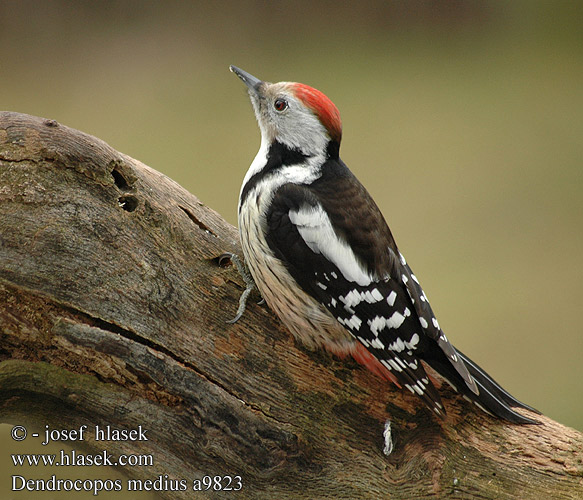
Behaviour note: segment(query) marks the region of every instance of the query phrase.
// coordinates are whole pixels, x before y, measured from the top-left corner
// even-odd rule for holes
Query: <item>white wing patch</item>
[[[317,254],[322,254],[338,268],[346,280],[356,283],[361,286],[369,285],[374,280],[357,260],[354,253],[347,243],[338,238],[328,216],[321,206],[303,206],[298,210],[289,210],[290,220],[297,228],[301,236],[310,249]]]

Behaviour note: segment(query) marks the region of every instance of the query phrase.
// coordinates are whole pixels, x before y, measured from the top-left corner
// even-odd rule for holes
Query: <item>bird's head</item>
[[[269,83],[258,79],[246,72],[234,66],[230,66],[231,70],[246,84],[262,135],[262,140],[269,144],[277,141],[308,156],[314,156],[333,152],[337,155],[341,139],[342,129],[339,111],[331,100],[321,92],[309,86],[300,83],[290,82]]]

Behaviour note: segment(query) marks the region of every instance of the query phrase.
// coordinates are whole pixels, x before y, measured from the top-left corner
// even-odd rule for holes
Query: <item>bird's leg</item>
[[[233,264],[234,264],[245,283],[246,287],[240,297],[238,310],[234,318],[226,322],[232,324],[236,323],[243,315],[245,311],[247,301],[249,296],[254,290],[258,290],[247,265],[241,260],[237,254],[231,253],[224,253],[219,258],[219,262],[226,258],[230,259]],[[259,303],[264,303],[263,298]]]

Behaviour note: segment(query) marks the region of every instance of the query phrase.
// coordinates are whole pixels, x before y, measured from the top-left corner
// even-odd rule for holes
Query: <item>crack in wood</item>
[[[162,354],[194,372],[199,376],[239,401],[252,410],[261,413],[264,417],[281,424],[294,426],[290,422],[282,421],[274,417],[258,406],[247,402],[215,378],[204,372],[190,362],[182,358],[167,348],[139,335],[132,331],[115,324],[62,304],[58,304],[62,307],[66,309],[79,320],[88,326],[93,326],[105,331],[120,335],[126,339],[144,346],[154,351]]]
[[[189,219],[201,229],[215,237],[217,237],[217,235],[205,224],[196,217],[190,210],[185,207],[179,204],[179,208],[189,217]]]

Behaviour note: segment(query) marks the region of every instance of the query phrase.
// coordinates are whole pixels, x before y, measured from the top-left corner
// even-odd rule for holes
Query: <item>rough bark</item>
[[[90,431],[84,443],[90,451],[108,450],[115,455],[153,453],[154,467],[127,467],[125,471],[131,478],[154,479],[160,474],[191,481],[206,475],[241,475],[243,486],[237,498],[471,498],[494,499],[583,497],[583,434],[539,415],[540,426],[514,426],[482,414],[444,387],[441,391],[448,411],[447,419],[441,423],[422,407],[414,396],[392,387],[349,360],[340,360],[322,352],[310,352],[297,344],[266,307],[251,303],[245,315],[235,326],[226,323],[236,310],[243,283],[234,268],[219,266],[218,256],[227,251],[238,251],[237,231],[175,182],[95,138],[49,120],[8,112],[0,114],[0,421],[66,429],[94,425],[148,429],[148,441],[96,442]],[[385,420],[391,419],[395,451],[388,457],[382,454]],[[190,492],[160,492],[164,498],[193,498]],[[224,496],[212,491],[199,494],[203,497]]]

